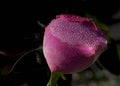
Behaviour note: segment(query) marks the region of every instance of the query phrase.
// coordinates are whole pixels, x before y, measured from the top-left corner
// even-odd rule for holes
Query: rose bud
[[[44,36],[43,45],[43,50],[46,60],[51,71],[52,72],[61,72],[59,73],[69,74],[82,71],[91,66],[97,59],[102,53],[102,52],[106,50],[107,46],[107,41],[106,36],[103,31],[102,32],[98,26],[97,26],[93,20],[94,19],[82,17],[75,15],[61,14],[63,15],[60,15],[56,16],[56,19],[53,19],[47,27],[46,27]]]

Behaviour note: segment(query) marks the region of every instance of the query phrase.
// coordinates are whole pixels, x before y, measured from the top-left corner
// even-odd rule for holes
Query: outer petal
[[[69,73],[79,72],[89,67],[99,56],[106,48],[107,43],[106,42],[106,38],[104,37],[96,26],[92,25],[94,23],[90,23],[92,27],[88,27],[88,23],[84,23],[90,19],[88,19],[79,17],[71,16],[61,15],[61,17],[59,17],[56,19],[52,20],[50,24],[46,27],[44,38],[43,47],[45,57],[48,64],[50,68],[51,72],[55,72],[55,71],[64,73],[68,74]],[[96,28],[93,28],[94,27]]]

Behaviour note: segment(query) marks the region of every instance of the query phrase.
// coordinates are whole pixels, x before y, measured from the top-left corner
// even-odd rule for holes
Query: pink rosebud
[[[52,73],[53,72],[60,72],[66,74],[70,74],[75,72],[79,72],[84,70],[93,64],[96,60],[107,47],[107,42],[106,38],[104,34],[95,23],[91,18],[86,18],[74,15],[70,15],[65,14],[61,15],[56,16],[56,19],[53,19],[50,24],[46,27],[44,36],[43,47],[44,54],[49,67]]]

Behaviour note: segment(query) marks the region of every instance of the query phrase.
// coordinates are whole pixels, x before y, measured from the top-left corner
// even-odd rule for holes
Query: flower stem
[[[57,82],[61,75],[62,74],[58,72],[55,72],[51,73],[51,76],[49,81],[47,85],[48,86],[56,86],[57,84]]]
[[[37,47],[39,48],[33,49],[27,52],[20,57],[19,58],[13,65],[10,69],[8,73],[9,74],[10,74],[19,61],[24,57],[29,54],[35,51],[39,51],[42,50],[42,47]]]

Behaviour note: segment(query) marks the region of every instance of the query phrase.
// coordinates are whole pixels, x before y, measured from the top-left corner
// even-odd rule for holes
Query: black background
[[[1,2],[0,13],[0,50],[10,53],[18,53],[24,51],[30,50],[38,47],[43,44],[42,43],[43,39],[44,29],[39,26],[37,22],[38,20],[45,25],[48,25],[51,20],[57,15],[66,13],[69,14],[75,14],[80,16],[84,16],[87,13],[91,14],[95,16],[102,22],[108,25],[114,24],[115,23],[120,22],[119,19],[115,20],[116,19],[112,19],[112,15],[118,11],[119,7],[119,2],[116,0],[58,0],[55,1],[51,0],[40,0],[38,1],[25,1],[11,1]],[[35,55],[29,54],[31,55],[28,55],[20,61],[13,72],[11,74],[3,76],[4,75],[0,75],[0,86],[8,86],[8,84],[12,86],[17,86],[15,85],[21,83],[25,82],[29,83],[29,86],[47,86],[44,84],[46,84],[49,78],[49,74],[48,77],[46,74],[47,66],[46,62],[44,62],[40,66],[36,61]],[[117,42],[113,40],[112,44],[110,45],[110,49],[104,53],[100,60],[103,64],[107,67],[115,74],[119,74],[120,70],[119,69],[120,65],[117,60],[116,48],[116,44]],[[16,58],[12,58],[6,57],[1,56],[0,59],[1,68],[6,65],[14,63],[17,59]],[[71,75],[66,75],[71,78]],[[71,80],[68,79],[69,84]],[[109,59],[110,55],[112,57]],[[66,85],[64,86],[68,86],[70,85]],[[45,69],[42,68],[46,67]],[[112,58],[114,57],[115,59]]]

